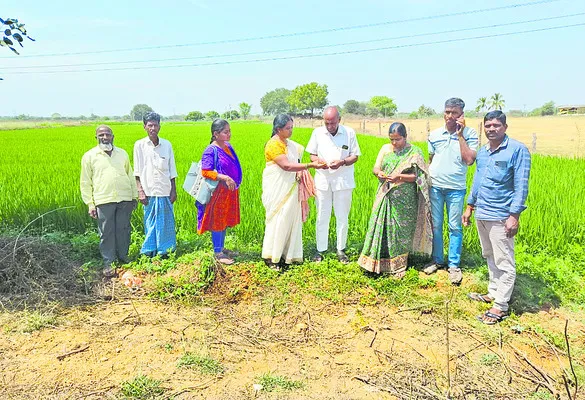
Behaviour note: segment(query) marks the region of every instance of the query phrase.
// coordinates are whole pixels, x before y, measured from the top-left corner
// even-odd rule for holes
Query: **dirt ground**
[[[509,127],[508,132],[510,136],[524,143],[533,152],[546,155],[572,156],[581,157],[585,156],[585,116],[571,115],[564,116],[534,117],[508,117],[507,122]],[[410,119],[398,120],[406,125],[409,132],[410,141],[427,141],[428,131],[435,129],[443,125],[442,119],[438,118],[431,119]],[[386,136],[390,124],[396,120],[386,119],[365,119],[359,120],[351,119],[345,120],[341,123],[353,127],[357,132],[375,135]],[[300,120],[294,123],[301,126],[316,127],[323,123],[319,120]],[[466,118],[467,125],[479,131],[482,120],[477,118]],[[481,134],[481,143],[486,143],[485,137]]]
[[[119,399],[120,383],[142,374],[161,381],[166,393],[161,398],[192,399],[445,399],[451,380],[451,398],[480,399],[524,399],[537,389],[545,393],[547,385],[567,399],[562,390],[561,367],[569,368],[567,356],[536,332],[517,334],[508,326],[489,327],[459,318],[449,322],[449,377],[447,373],[447,322],[441,309],[425,306],[404,310],[381,305],[364,307],[358,303],[338,304],[310,299],[294,305],[276,315],[262,298],[242,295],[237,302],[227,301],[224,291],[212,291],[197,305],[166,304],[148,299],[139,293],[131,294],[118,281],[102,287],[102,299],[91,305],[76,305],[60,310],[55,325],[26,334],[14,329],[19,313],[6,311],[0,314],[0,370],[0,399]],[[573,342],[585,343],[585,319],[557,310],[550,310],[524,317],[522,324],[530,324],[530,317],[546,330],[562,332],[566,318],[570,318]],[[177,367],[177,361],[186,351],[211,357],[223,364],[224,372],[218,375],[203,375],[195,370]],[[255,391],[253,386],[266,372],[303,382],[304,388],[288,391]],[[584,355],[575,357],[582,362]]]

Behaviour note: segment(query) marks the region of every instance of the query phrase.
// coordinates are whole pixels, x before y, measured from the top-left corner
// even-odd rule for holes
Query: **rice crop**
[[[94,126],[74,126],[4,131],[0,131],[3,147],[2,158],[0,162],[0,227],[3,231],[20,229],[42,214],[48,213],[34,223],[31,228],[79,233],[96,228],[80,198],[79,187],[80,160],[83,153],[95,145]],[[529,208],[522,215],[518,242],[531,252],[547,251],[560,256],[572,244],[585,245],[585,199],[582,193],[585,186],[585,160],[568,158],[534,155],[528,203]],[[232,126],[232,143],[241,161],[244,177],[240,192],[242,221],[239,226],[230,231],[239,241],[256,245],[261,244],[264,228],[264,209],[261,202],[261,179],[264,166],[263,148],[271,133],[271,125],[249,122],[233,122]],[[179,177],[177,182],[178,194],[175,211],[179,235],[196,231],[196,210],[190,196],[181,189],[184,177],[192,161],[198,161],[210,138],[209,123],[163,123],[160,136],[172,141]],[[359,249],[364,239],[377,182],[371,172],[373,164],[380,148],[388,139],[361,135],[358,139],[362,153],[355,170],[356,182],[350,219],[349,242]],[[146,135],[140,124],[111,124],[115,137],[115,145],[125,149],[131,157],[134,142]],[[314,246],[315,216],[313,203],[310,218],[304,226],[304,246]],[[480,245],[475,228],[465,230],[464,246],[476,253]],[[295,128],[292,139],[305,146],[312,131],[307,128]],[[142,211],[140,206],[131,219],[135,230],[142,230]],[[426,155],[426,143],[414,143],[421,147]],[[48,212],[68,206],[72,208]]]

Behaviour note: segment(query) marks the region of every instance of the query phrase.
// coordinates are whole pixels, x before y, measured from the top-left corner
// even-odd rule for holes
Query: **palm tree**
[[[495,93],[490,99],[490,109],[497,110],[502,110],[502,109],[505,105],[505,101],[500,93]]]
[[[475,110],[477,112],[484,111],[482,110],[487,109],[488,105],[488,101],[487,97],[480,97],[477,102],[477,104]]]

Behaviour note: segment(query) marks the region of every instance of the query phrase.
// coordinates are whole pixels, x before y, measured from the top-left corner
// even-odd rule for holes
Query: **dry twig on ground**
[[[56,358],[60,361],[61,361],[67,357],[75,354],[83,352],[89,349],[90,346],[89,345],[85,345],[85,346],[78,348],[63,354],[57,356]]]

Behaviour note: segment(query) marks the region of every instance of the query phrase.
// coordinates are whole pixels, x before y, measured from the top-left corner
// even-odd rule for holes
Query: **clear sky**
[[[56,112],[66,116],[89,115],[125,115],[136,103],[146,103],[163,115],[212,110],[222,112],[244,101],[253,105],[252,113],[260,113],[259,100],[266,92],[279,87],[290,88],[313,81],[328,84],[330,104],[342,104],[349,99],[366,100],[375,95],[386,95],[394,99],[400,112],[409,112],[423,104],[441,110],[444,99],[454,96],[462,97],[472,109],[478,98],[498,92],[504,96],[507,109],[533,109],[552,99],[558,104],[585,103],[585,81],[583,77],[585,25],[528,33],[461,41],[456,39],[502,34],[585,23],[585,1],[549,0],[527,6],[476,12],[515,4],[534,3],[538,0],[496,0],[490,1],[372,0],[325,2],[310,0],[297,0],[293,2],[205,0],[111,0],[91,1],[56,0],[50,1],[30,0],[23,2],[7,2],[0,7],[1,18],[19,18],[36,42],[26,41],[19,57],[5,48],[0,48],[0,71],[3,105],[0,115],[50,115]],[[246,60],[315,55],[330,54],[326,56],[237,63]],[[283,37],[240,41],[244,39],[287,34]],[[324,30],[329,32],[300,35],[291,34]],[[89,69],[102,71],[64,72]],[[228,43],[201,44],[224,40]],[[322,48],[290,50],[318,46]],[[100,52],[92,54],[62,54]]]

